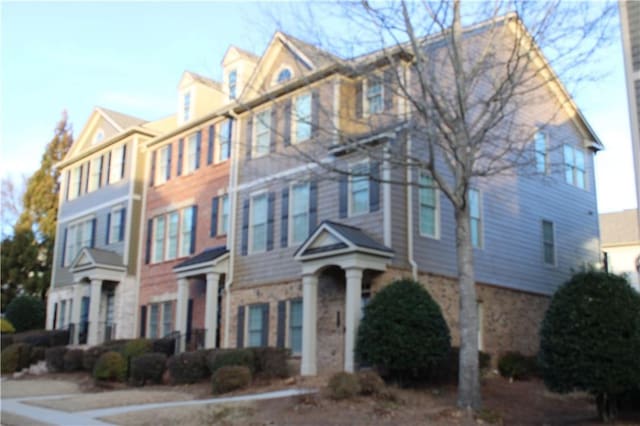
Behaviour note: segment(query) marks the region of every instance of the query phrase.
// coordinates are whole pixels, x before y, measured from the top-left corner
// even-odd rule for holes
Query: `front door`
[[[344,316],[346,290],[344,270],[337,267],[329,267],[322,272],[318,279],[317,334],[317,373],[323,375],[344,370],[344,335],[345,331]]]

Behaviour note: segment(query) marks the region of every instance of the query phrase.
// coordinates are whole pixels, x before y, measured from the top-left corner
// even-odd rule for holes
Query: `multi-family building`
[[[411,276],[421,281],[440,305],[457,343],[458,295],[454,212],[451,204],[424,170],[390,162],[390,150],[414,145],[422,135],[411,131],[412,108],[392,85],[395,77],[411,78],[411,59],[400,53],[393,62],[378,52],[346,61],[293,37],[277,32],[260,58],[232,46],[222,60],[223,77],[219,83],[187,71],[178,86],[178,109],[172,129],[146,136],[137,166],[141,195],[138,265],[131,278],[139,294],[130,301],[131,335],[180,337],[181,348],[267,346],[290,347],[303,375],[355,369],[354,344],[362,308],[373,294],[396,277]],[[535,171],[524,170],[473,183],[469,198],[478,299],[480,349],[496,354],[510,349],[532,354],[537,348],[538,328],[552,292],[580,266],[599,261],[598,225],[592,156],[602,146],[562,87],[545,92],[544,101],[525,104],[522,116],[532,130],[530,145]],[[83,254],[72,259],[71,270],[84,264]]]

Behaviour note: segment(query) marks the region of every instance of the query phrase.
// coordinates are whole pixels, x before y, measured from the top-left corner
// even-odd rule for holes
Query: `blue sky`
[[[81,130],[94,106],[102,106],[151,120],[171,114],[177,105],[176,87],[183,71],[190,70],[217,79],[221,77],[220,62],[230,43],[260,55],[276,27],[276,19],[265,10],[275,4],[245,2],[185,3],[83,3],[77,2],[57,3],[2,2],[0,28],[0,175],[31,174],[39,165],[41,155],[63,110],[67,110],[76,134]],[[585,87],[576,96],[576,101],[607,148],[596,156],[596,173],[599,208],[601,212],[635,207],[631,146],[621,45],[619,39],[601,56],[607,59],[596,66],[607,73],[604,78]],[[279,4],[278,11],[287,5]]]

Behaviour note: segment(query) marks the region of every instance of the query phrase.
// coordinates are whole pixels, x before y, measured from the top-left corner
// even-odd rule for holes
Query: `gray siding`
[[[130,190],[130,184],[128,180],[124,179],[116,183],[110,184],[90,193],[82,194],[76,199],[64,201],[60,207],[58,215],[60,220],[64,220],[69,217],[75,216],[82,213],[91,211],[96,207],[110,202],[110,200],[121,199],[129,196]]]

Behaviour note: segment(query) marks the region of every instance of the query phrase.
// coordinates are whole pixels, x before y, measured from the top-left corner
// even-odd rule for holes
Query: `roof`
[[[238,53],[242,55],[246,56],[256,61],[259,60],[259,56],[258,56],[253,53],[239,47],[235,45],[234,45],[230,47],[232,47],[237,50]]]
[[[615,245],[629,243],[636,243],[640,242],[640,225],[638,222],[638,209],[630,209],[617,212],[600,214],[599,216],[601,240],[603,246],[610,245]]]
[[[359,228],[344,224],[326,220],[321,222],[305,241],[300,245],[293,257],[312,255],[346,249],[354,250],[363,249],[369,251],[387,253],[391,255],[395,252],[390,248],[372,238]],[[314,243],[321,234],[327,230],[329,228],[330,232],[338,235],[339,239],[334,241],[329,244],[324,244],[320,246],[314,247]]]
[[[380,251],[384,251],[392,253],[392,249],[376,241],[359,228],[352,226],[330,221],[326,221],[322,222],[330,226],[353,244],[358,247],[371,249]]]
[[[286,38],[290,42],[300,51],[312,61],[316,68],[321,68],[335,64],[337,62],[343,61],[337,56],[312,44],[308,43],[286,33],[282,33]]]
[[[196,73],[191,71],[184,71],[187,73],[196,81],[205,85],[213,88],[218,90],[222,89],[220,83],[213,80],[209,78]]]
[[[180,263],[176,265],[173,269],[178,269],[199,264],[210,262],[228,253],[229,252],[226,246],[218,246],[214,247],[211,247],[204,250],[200,253],[191,257]]]
[[[117,124],[122,130],[140,125],[146,122],[146,120],[102,107],[97,107],[101,112],[107,116]]]

